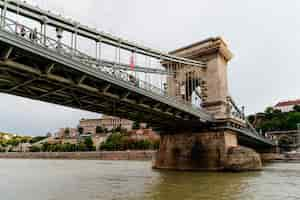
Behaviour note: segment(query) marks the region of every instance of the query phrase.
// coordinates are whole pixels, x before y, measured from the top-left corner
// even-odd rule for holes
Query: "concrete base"
[[[221,131],[217,132],[193,133],[186,133],[163,135],[161,137],[161,142],[159,151],[157,153],[155,162],[153,167],[159,169],[184,170],[223,170],[226,162],[227,156],[227,152],[229,148],[238,146],[237,141],[237,137],[233,132],[229,131]]]
[[[231,171],[230,167],[233,166],[233,171],[241,171],[258,170],[262,168],[261,159],[258,153],[248,148],[239,147],[236,134],[231,131],[220,131],[216,132],[192,133],[169,134],[161,136],[161,141],[160,148],[156,156],[153,167],[157,169],[182,170],[203,171],[216,171],[227,170]]]

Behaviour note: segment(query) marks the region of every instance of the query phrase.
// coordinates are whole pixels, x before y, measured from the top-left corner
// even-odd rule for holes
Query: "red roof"
[[[289,106],[300,105],[300,99],[296,100],[288,101],[279,102],[279,103],[274,106],[276,107],[280,107]]]

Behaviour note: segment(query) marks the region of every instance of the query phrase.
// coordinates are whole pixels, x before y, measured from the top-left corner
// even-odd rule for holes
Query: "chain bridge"
[[[88,111],[106,114],[148,123],[162,134],[162,139],[160,153],[166,154],[172,135],[184,134],[190,139],[194,133],[205,135],[222,136],[226,144],[227,138],[230,145],[244,145],[255,149],[272,148],[275,144],[258,133],[246,119],[243,108],[239,108],[228,92],[227,73],[227,63],[233,56],[222,38],[211,38],[168,53],[141,45],[86,26],[74,21],[19,1],[9,0],[0,0],[1,15],[0,28],[0,92]]]

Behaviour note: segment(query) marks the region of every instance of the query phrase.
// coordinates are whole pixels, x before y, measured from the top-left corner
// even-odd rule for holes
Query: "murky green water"
[[[74,161],[52,160],[0,160],[0,200],[99,200],[106,199],[111,200],[115,199],[126,200],[194,200],[198,199],[213,200],[283,200],[289,200],[300,199],[300,164],[276,164],[268,165],[265,170],[261,172],[243,173],[234,174],[230,173],[205,173],[171,172],[151,170],[151,162],[103,161]]]

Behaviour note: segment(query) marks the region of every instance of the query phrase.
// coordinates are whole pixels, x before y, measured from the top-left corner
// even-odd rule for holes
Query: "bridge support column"
[[[227,70],[228,70],[227,63],[231,60],[233,56],[227,45],[223,39],[219,37],[215,38],[210,38],[206,40],[178,49],[170,53],[170,54],[190,59],[204,61],[208,66],[202,71],[201,76],[201,80],[204,82],[199,85],[202,89],[202,107],[207,111],[214,115],[215,119],[224,119],[228,117],[226,113],[227,103],[227,98],[229,95],[228,89],[228,85]],[[180,84],[183,80],[177,80]]]
[[[235,171],[254,170],[261,169],[261,162],[259,154],[250,149],[238,146],[238,142],[236,134],[231,131],[223,130],[225,131],[211,131],[200,133],[188,133],[166,134],[161,136],[161,141],[160,148],[156,156],[153,167],[158,169],[181,170],[208,170],[217,171],[226,169]]]

